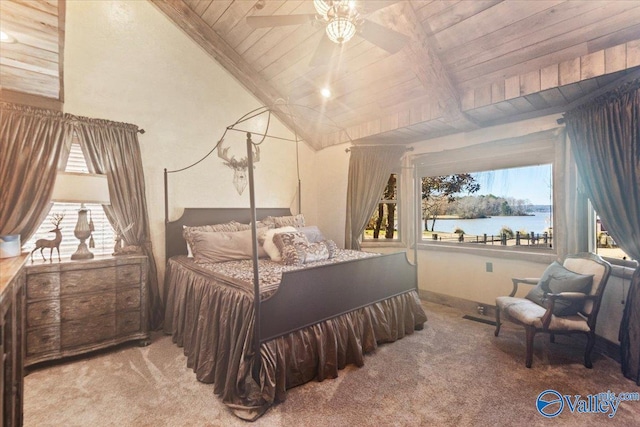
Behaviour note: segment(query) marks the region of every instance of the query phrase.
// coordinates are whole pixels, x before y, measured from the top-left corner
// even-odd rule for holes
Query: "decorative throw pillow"
[[[281,252],[286,245],[303,246],[310,244],[304,234],[298,231],[294,227],[294,231],[281,232],[274,235],[273,240],[274,243]]]
[[[268,217],[261,221],[273,221],[276,228],[279,228],[287,226],[300,227],[304,227],[305,225],[304,214],[299,214],[291,216]]]
[[[188,253],[189,258],[193,256],[192,249],[193,251],[193,232],[232,232],[249,229],[248,225],[233,221],[226,223],[197,226],[189,226],[183,225],[183,237],[187,243]]]
[[[274,242],[274,236],[279,233],[288,232],[294,232],[297,230],[293,227],[283,227],[281,228],[263,229],[264,231],[258,234],[259,238],[258,237],[259,242],[263,247],[266,253],[272,261],[278,262],[282,260],[280,251]]]
[[[537,285],[525,297],[543,307],[547,307],[547,293],[576,292],[588,294],[590,292],[593,281],[593,275],[584,275],[570,271],[556,261],[546,269]],[[584,301],[575,301],[556,299],[554,306],[553,314],[559,316],[565,316],[577,314],[581,310],[584,305]]]
[[[253,256],[252,234],[251,230],[243,230],[241,231],[234,231],[212,232],[196,231],[192,233],[194,258],[197,263],[216,262],[244,259],[249,259]],[[260,229],[259,232],[265,232],[267,229]],[[260,256],[260,250],[258,255]]]
[[[307,226],[303,227],[297,227],[297,231],[302,232],[310,243],[315,243],[320,242],[326,240],[324,236],[317,226]]]
[[[288,265],[296,265],[329,259],[335,256],[337,249],[336,243],[331,240],[325,240],[321,242],[316,242],[310,243],[302,232],[297,231],[293,232],[279,233],[274,236],[274,242],[279,249],[282,255],[282,261]]]

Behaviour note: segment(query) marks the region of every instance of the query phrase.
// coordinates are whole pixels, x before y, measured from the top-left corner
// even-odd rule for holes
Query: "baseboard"
[[[419,288],[419,297],[423,300],[450,307],[455,308],[463,312],[465,316],[481,319],[484,323],[495,322],[495,306],[461,298],[425,290]],[[620,363],[620,345],[612,342],[600,336],[596,336],[594,351],[606,356]],[[580,334],[568,337],[578,340],[584,340],[584,335]],[[478,312],[478,306],[484,307],[484,315]]]

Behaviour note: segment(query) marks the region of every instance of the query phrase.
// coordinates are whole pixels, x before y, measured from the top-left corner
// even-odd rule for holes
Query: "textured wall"
[[[154,250],[160,270],[164,264],[164,225],[163,169],[176,169],[189,165],[207,153],[221,136],[225,128],[243,115],[261,104],[218,64],[176,27],[150,3],[145,1],[67,1],[65,61],[65,111],[73,114],[136,124],[147,131],[140,137]],[[239,196],[232,184],[233,172],[214,154],[202,164],[183,174],[170,176],[170,218],[179,217],[182,207],[249,207],[249,189]],[[271,140],[262,145],[261,158],[255,170],[257,205],[261,207],[290,207],[295,211],[297,207],[296,149],[293,142]],[[300,146],[303,211],[311,223],[316,221],[315,172],[311,166],[315,154],[302,142]],[[227,138],[231,155],[243,158],[246,154],[243,133],[235,133]],[[276,120],[272,120],[271,132],[291,138],[291,133]]]

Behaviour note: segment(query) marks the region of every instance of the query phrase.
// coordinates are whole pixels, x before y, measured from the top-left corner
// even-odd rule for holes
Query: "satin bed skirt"
[[[427,319],[416,291],[407,292],[263,343],[257,360],[252,346],[254,331],[253,295],[245,290],[239,289],[187,268],[170,260],[167,267],[165,288],[167,292],[165,320],[165,333],[172,335],[173,341],[184,350],[189,368],[193,369],[199,381],[213,384],[213,390],[238,417],[248,420],[257,420],[272,404],[286,400],[286,390],[314,379],[320,381],[338,376],[338,370],[349,364],[364,365],[364,353],[373,351],[378,344],[392,342],[420,328]]]

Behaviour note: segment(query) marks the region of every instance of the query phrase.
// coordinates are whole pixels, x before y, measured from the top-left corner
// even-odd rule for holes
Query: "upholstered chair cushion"
[[[567,269],[558,262],[554,262],[546,269],[537,285],[526,296],[527,299],[543,307],[543,311],[547,306],[547,293],[575,292],[589,294],[593,283],[593,275],[585,275],[573,272]],[[559,298],[555,301],[553,314],[557,316],[569,316],[577,314],[584,307],[584,301],[580,300],[568,300]]]
[[[503,314],[523,324],[535,327],[539,329],[543,327],[542,322],[542,318],[547,309],[530,300],[516,297],[501,296],[496,299],[496,304]],[[552,315],[548,330],[555,331],[578,331],[589,332],[589,327],[585,318],[578,314],[562,317]]]

